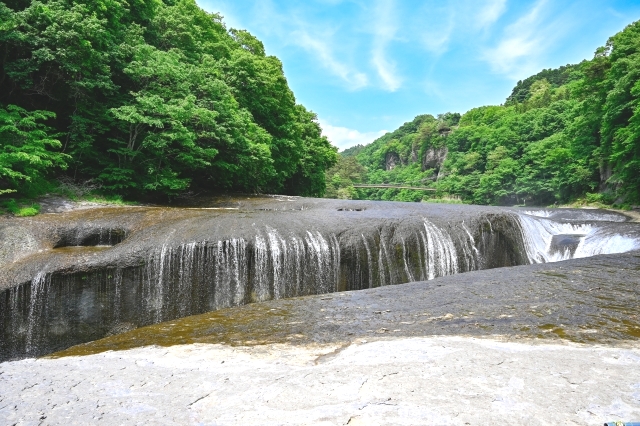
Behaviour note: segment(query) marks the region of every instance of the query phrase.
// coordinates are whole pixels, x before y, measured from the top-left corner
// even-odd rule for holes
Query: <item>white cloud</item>
[[[395,2],[392,0],[379,0],[374,8],[373,31],[374,32],[372,54],[371,62],[382,81],[384,89],[393,92],[400,88],[403,80],[397,75],[395,62],[386,58],[386,50],[388,43],[394,39],[397,29],[393,22],[394,18]]]
[[[494,47],[483,50],[482,58],[489,63],[494,72],[507,75],[515,79],[529,72],[539,69],[538,60],[548,46],[553,35],[553,29],[548,27],[542,28],[541,13],[548,0],[539,0],[530,11],[505,29],[505,37]]]
[[[415,11],[415,17],[409,21],[411,26],[407,32],[417,39],[416,41],[421,42],[424,48],[428,51],[437,55],[441,55],[447,51],[453,33],[456,26],[456,12],[458,5],[448,2],[444,2],[440,4],[427,3],[421,8]]]
[[[476,18],[476,25],[481,28],[489,27],[499,19],[506,10],[506,0],[488,0],[486,4],[480,11]]]
[[[383,130],[371,132],[361,132],[357,130],[344,127],[333,126],[322,120],[318,120],[323,131],[323,135],[327,137],[332,144],[342,150],[360,144],[365,145],[370,143],[381,136],[388,132],[387,130]]]
[[[254,27],[259,28],[262,33],[267,34],[276,34],[278,37],[283,38],[287,36],[288,31],[289,19],[277,11],[275,6],[271,0],[261,0],[253,5],[251,12],[252,19],[250,24]]]
[[[366,75],[339,61],[335,58],[331,48],[328,44],[316,38],[311,37],[306,31],[297,31],[292,34],[296,44],[313,53],[317,56],[317,60],[328,70],[334,75],[338,77],[348,84],[350,90],[356,90],[367,85],[368,80]]]
[[[459,0],[454,2],[425,2],[421,8],[415,10],[413,17],[407,16],[403,23],[404,33],[411,34],[414,39],[409,42],[419,41],[428,52],[437,55],[442,55],[449,51],[450,46],[464,39],[465,43],[477,41],[484,29],[486,37],[486,32],[506,11],[507,0]],[[407,18],[411,27],[407,28]]]
[[[395,63],[386,59],[383,46],[377,46],[373,49],[372,56],[372,63],[383,82],[386,90],[393,92],[400,88],[402,81],[396,74]]]
[[[428,51],[437,54],[441,54],[446,52],[448,44],[450,40],[451,33],[453,29],[453,25],[452,21],[448,21],[451,22],[447,28],[440,32],[431,32],[423,35],[423,43]]]
[[[302,48],[323,68],[332,75],[338,77],[348,90],[356,90],[367,86],[369,82],[367,75],[352,65],[351,54],[348,50],[335,41],[335,29],[327,22],[318,23],[308,17],[309,11],[304,7],[287,10],[283,13],[278,10],[276,4],[270,0],[262,0],[253,4],[252,13],[252,26],[260,29],[263,33],[273,35],[280,39],[282,45],[294,45]],[[328,3],[334,5],[341,2],[338,0],[328,0]]]

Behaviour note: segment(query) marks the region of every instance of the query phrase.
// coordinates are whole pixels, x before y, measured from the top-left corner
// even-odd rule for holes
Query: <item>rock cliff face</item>
[[[421,161],[422,171],[430,169],[434,169],[434,176],[438,176],[443,165],[447,157],[448,149],[446,146],[438,147],[431,146],[425,153],[422,159],[420,161],[418,152],[416,151],[417,147],[414,147],[408,155],[407,158],[403,158],[398,154],[394,152],[388,152],[385,156],[385,170],[388,171],[392,170],[399,165],[405,165]]]
[[[197,207],[148,207],[104,208],[1,221],[0,226],[5,237],[0,246],[0,262],[0,359],[35,356],[145,325],[227,307],[289,297],[361,289],[422,280],[474,270],[557,260],[603,252],[627,251],[640,246],[637,225],[623,222],[625,217],[613,215],[618,222],[604,227],[570,224],[564,228],[549,218],[536,217],[550,214],[489,207],[309,199],[290,197],[248,197],[232,199],[199,200]],[[16,250],[20,238],[29,243]],[[568,233],[574,237],[557,238]]]
[[[389,171],[392,170],[398,165],[402,164],[400,158],[397,153],[390,152],[386,154],[385,161],[385,170]]]
[[[424,155],[422,166],[422,170],[434,169],[434,174],[439,178],[442,167],[447,157],[448,152],[448,148],[445,146],[437,148],[431,146]]]

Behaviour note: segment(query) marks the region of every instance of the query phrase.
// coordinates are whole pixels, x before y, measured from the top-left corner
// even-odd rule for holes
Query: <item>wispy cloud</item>
[[[543,28],[542,12],[548,0],[539,0],[527,13],[505,29],[504,36],[495,47],[485,49],[483,53],[482,58],[489,63],[494,72],[507,75],[512,78],[517,78],[525,73],[535,71],[538,67],[537,61],[544,52],[549,43],[553,33],[548,26]]]
[[[340,44],[335,42],[335,31],[326,21],[319,25],[305,16],[309,11],[304,8],[289,10],[287,14],[279,12],[275,3],[270,0],[262,0],[253,6],[252,14],[253,18],[252,25],[260,28],[262,32],[275,35],[286,45],[295,45],[305,50],[320,67],[339,79],[340,83],[346,86],[347,90],[357,90],[367,86],[369,82],[367,75],[356,68],[353,64],[350,52],[341,48]],[[328,1],[334,4],[340,1]]]
[[[368,84],[368,78],[365,74],[344,63],[339,61],[335,56],[329,44],[319,39],[313,37],[303,30],[293,32],[293,36],[295,43],[308,51],[313,53],[322,66],[334,75],[340,78],[343,82],[347,83],[349,89],[354,90],[360,89]]]
[[[400,77],[396,75],[396,66],[394,62],[388,60],[385,56],[384,47],[380,45],[374,47],[372,54],[372,63],[383,82],[384,88],[389,91],[393,92],[399,89],[401,86],[402,81]]]
[[[427,33],[423,34],[422,41],[428,51],[437,54],[443,54],[447,50],[455,25],[454,17],[453,14],[449,14],[443,26],[434,31],[433,29]]]
[[[387,90],[392,92],[397,90],[401,87],[402,79],[397,74],[396,66],[395,62],[387,58],[386,50],[389,43],[394,39],[397,29],[394,20],[394,16],[395,4],[394,0],[378,0],[374,8],[373,31],[374,35],[373,42],[371,62],[382,81],[383,87]]]
[[[480,28],[485,28],[490,26],[495,23],[506,10],[506,0],[488,0],[479,12],[476,18],[476,25]]]
[[[622,19],[626,18],[626,15],[622,13],[621,13],[611,7],[607,9],[607,12],[614,16],[618,18],[622,18]]]
[[[426,79],[424,83],[424,90],[426,94],[432,97],[435,97],[442,100],[446,100],[448,97],[447,90],[443,90],[441,86],[437,82],[430,79]]]
[[[286,37],[287,31],[286,29],[289,23],[287,17],[277,11],[274,3],[270,0],[262,0],[255,3],[251,9],[251,26],[264,34],[275,34],[281,38]]]
[[[323,135],[327,136],[327,137],[332,144],[342,150],[358,144],[368,144],[388,132],[387,130],[383,130],[371,132],[361,132],[357,130],[344,127],[333,126],[323,120],[318,120],[323,130]]]
[[[417,42],[429,52],[438,55],[445,53],[448,49],[450,41],[456,25],[456,5],[450,3],[444,2],[440,4],[434,4],[430,2],[425,4],[420,8],[415,11],[414,16],[409,19],[410,29],[404,32],[412,35],[416,39],[409,42]]]

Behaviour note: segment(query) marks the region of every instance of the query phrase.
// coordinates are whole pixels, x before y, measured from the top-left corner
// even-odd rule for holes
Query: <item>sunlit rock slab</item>
[[[343,424],[472,425],[500,424],[521,425],[573,424],[601,425],[606,421],[640,418],[640,346],[622,348],[563,344],[519,343],[463,337],[357,339],[347,345],[298,345],[276,344],[232,347],[216,344],[196,344],[168,347],[150,347],[79,357],[15,361],[0,364],[0,424],[63,424],[67,425],[106,424],[327,425]]]

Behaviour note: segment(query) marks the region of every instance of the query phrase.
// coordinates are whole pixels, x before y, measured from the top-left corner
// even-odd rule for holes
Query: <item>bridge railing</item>
[[[406,189],[417,190],[430,191],[436,191],[436,189],[423,187],[406,185],[398,184],[354,184],[353,187],[356,188],[383,188]]]

